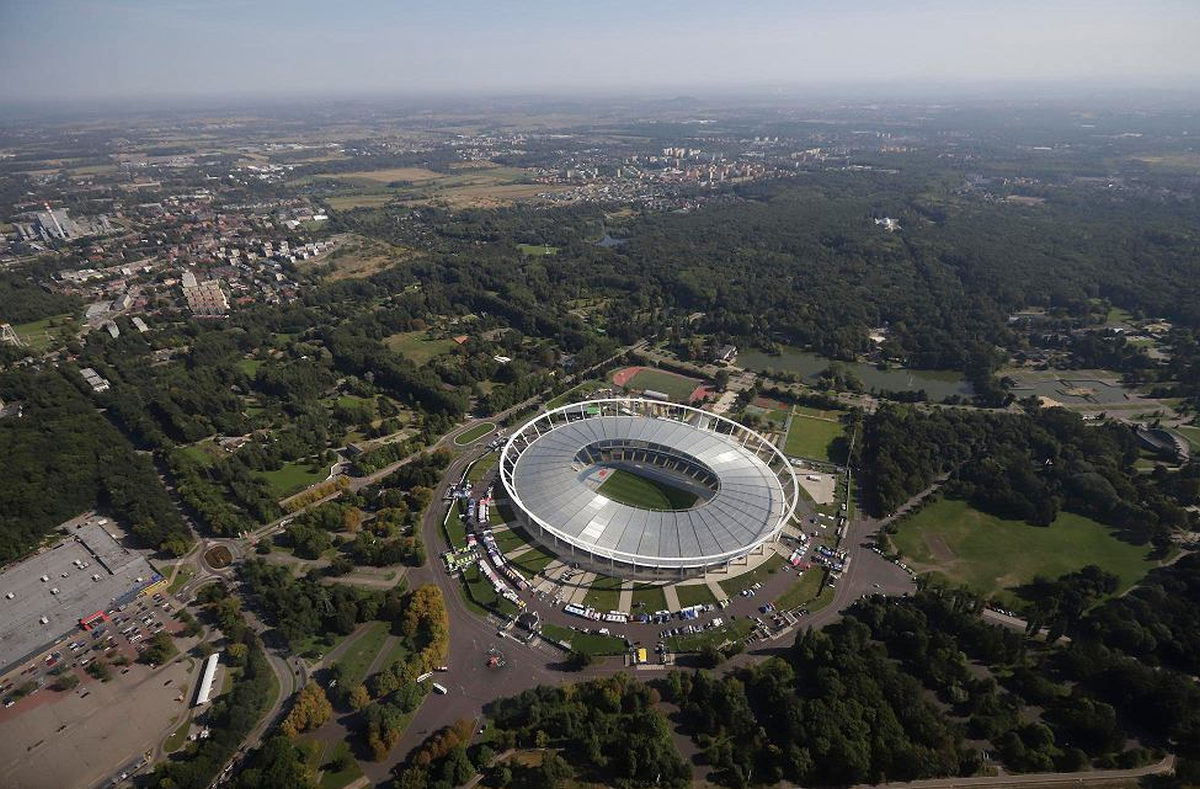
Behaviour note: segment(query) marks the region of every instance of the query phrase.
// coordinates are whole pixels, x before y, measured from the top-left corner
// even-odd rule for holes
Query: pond
[[[897,368],[881,370],[872,365],[858,362],[839,362],[843,367],[858,376],[868,391],[872,389],[902,392],[925,390],[932,401],[939,401],[952,395],[969,396],[974,393],[971,385],[959,372],[938,370],[912,370]],[[832,361],[815,353],[792,347],[785,346],[779,355],[773,355],[754,349],[738,353],[736,364],[744,368],[760,372],[770,369],[799,373],[806,383],[813,384],[824,370],[828,368]]]

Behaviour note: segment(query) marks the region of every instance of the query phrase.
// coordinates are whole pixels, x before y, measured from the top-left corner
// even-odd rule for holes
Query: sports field
[[[697,496],[690,492],[620,469],[614,469],[598,489],[599,493],[616,502],[639,508],[658,511],[688,509],[695,503]]]
[[[836,439],[844,436],[844,429],[841,423],[836,420],[836,414],[830,418],[816,417],[794,411],[783,451],[790,456],[826,461],[832,461],[830,454],[831,445]]]
[[[973,509],[964,501],[942,500],[932,504],[903,522],[893,540],[909,565],[918,572],[933,571],[958,584],[964,584],[981,595],[1006,597],[1005,592],[1033,580],[1035,576],[1053,578],[1092,564],[1118,576],[1121,590],[1127,589],[1143,577],[1155,564],[1148,558],[1149,548],[1119,541],[1104,525],[1078,515],[1063,513],[1048,527],[1033,526],[1020,521],[1006,520]]]
[[[628,390],[642,391],[651,390],[667,394],[674,402],[689,403],[693,394],[702,382],[694,378],[649,367],[619,369],[612,377],[614,383]]]

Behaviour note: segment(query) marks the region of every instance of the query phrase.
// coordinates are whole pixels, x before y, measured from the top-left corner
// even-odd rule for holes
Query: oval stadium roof
[[[795,491],[789,497],[775,470],[749,444],[781,461],[794,485],[796,480],[786,460],[762,436],[733,422],[690,407],[641,401],[651,409],[683,414],[688,421],[630,412],[627,399],[621,412],[596,413],[591,402],[557,409],[564,423],[555,423],[544,414],[514,433],[503,451],[507,461],[521,436],[531,439],[506,471],[502,460],[502,472],[515,505],[540,526],[580,549],[604,558],[653,568],[686,568],[717,564],[742,555],[772,538],[791,515],[795,505]],[[600,441],[645,442],[667,447],[708,467],[719,481],[714,495],[689,509],[665,511],[643,509],[606,498],[586,481],[587,470],[575,457],[581,449]],[[733,434],[716,431],[717,426],[727,427]]]

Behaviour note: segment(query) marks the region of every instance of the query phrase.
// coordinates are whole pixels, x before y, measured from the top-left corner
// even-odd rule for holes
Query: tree
[[[179,653],[171,637],[164,629],[151,636],[138,661],[152,665],[161,665]]]
[[[56,680],[52,687],[56,690],[61,691],[67,691],[72,689],[79,685],[80,681],[78,676],[73,671],[62,675]]]
[[[309,682],[301,691],[288,714],[280,725],[280,732],[290,738],[294,738],[299,734],[316,728],[322,725],[332,717],[332,707],[323,689],[314,682]]]

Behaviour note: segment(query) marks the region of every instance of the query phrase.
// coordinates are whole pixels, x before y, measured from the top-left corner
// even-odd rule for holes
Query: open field
[[[830,445],[838,438],[844,436],[844,429],[840,422],[794,413],[783,451],[789,456],[809,458],[827,462],[831,460]]]
[[[653,368],[643,367],[628,375],[629,368],[618,371],[612,375],[614,383],[628,390],[644,391],[649,390],[655,391],[668,395],[674,402],[689,403],[696,388],[703,382],[694,378]]]
[[[902,522],[892,540],[915,571],[934,571],[955,584],[964,584],[981,595],[1012,598],[1008,591],[1039,576],[1054,578],[1092,563],[1118,576],[1121,590],[1127,589],[1143,577],[1155,564],[1148,558],[1149,548],[1119,541],[1108,528],[1090,519],[1063,512],[1049,527],[1040,527],[1017,521],[1001,519],[971,508],[965,501],[943,500],[934,503]]]
[[[451,338],[432,338],[427,331],[409,331],[391,335],[384,340],[385,344],[391,349],[399,353],[417,365],[425,364],[435,357],[449,352],[457,346]]]
[[[12,325],[13,330],[27,347],[34,352],[43,352],[65,338],[70,332],[71,316],[67,314],[62,314],[23,324]]]
[[[386,243],[354,234],[348,234],[338,237],[336,245],[329,254],[316,261],[316,265],[333,264],[334,270],[329,278],[335,280],[366,277],[395,265],[419,256],[418,252],[409,248]],[[372,195],[364,195],[366,202],[381,205],[374,198],[388,196]],[[330,198],[331,203],[342,198]],[[353,206],[342,205],[342,210]],[[375,207],[375,205],[364,205],[364,207]],[[310,262],[303,266],[312,266]]]
[[[500,455],[499,451],[495,451],[487,454],[479,458],[471,467],[466,478],[473,484],[477,484],[487,476],[497,465]]]
[[[318,178],[354,181],[364,181],[385,184],[396,182],[406,182],[417,183],[435,180],[446,177],[445,174],[419,167],[397,167],[384,169],[333,174],[320,174]]]
[[[718,602],[707,584],[699,583],[700,584],[678,585],[675,590],[681,607],[688,607],[693,605]]]
[[[313,471],[309,462],[288,462],[277,470],[258,472],[258,476],[264,478],[270,487],[273,495],[280,499],[297,492],[312,484],[323,481],[328,477],[329,467],[322,465]]]
[[[572,648],[578,651],[597,656],[623,654],[627,648],[624,640],[613,636],[608,636],[592,633],[585,633],[549,624],[543,627],[543,631],[546,636],[557,641],[564,641],[571,644]]]
[[[391,193],[352,193],[326,197],[325,201],[330,208],[335,211],[348,211],[357,208],[377,208],[386,205],[394,200],[396,196]]]
[[[687,509],[695,503],[697,496],[690,492],[620,469],[613,469],[607,479],[599,487],[597,492],[616,502],[639,508],[658,511]]]

